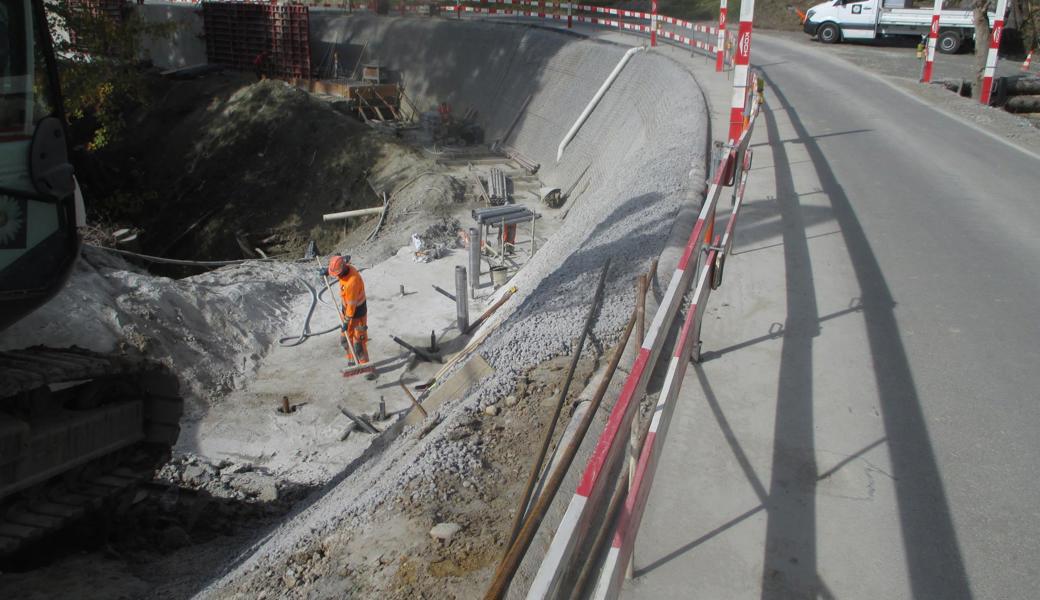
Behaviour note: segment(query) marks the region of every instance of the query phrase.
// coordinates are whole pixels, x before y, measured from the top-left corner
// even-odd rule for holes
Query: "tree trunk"
[[[990,42],[991,29],[987,11],[990,0],[973,0],[972,4],[974,16],[975,38],[976,77],[972,92],[973,97],[977,98],[981,96],[982,84]]]

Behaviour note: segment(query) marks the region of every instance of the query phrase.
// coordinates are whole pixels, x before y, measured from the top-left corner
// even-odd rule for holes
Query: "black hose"
[[[300,345],[310,337],[327,334],[342,328],[338,325],[320,332],[312,332],[309,330],[310,326],[310,321],[318,302],[328,303],[320,299],[320,294],[326,290],[317,291],[314,287],[301,277],[296,277],[309,291],[311,295],[311,302],[307,312],[300,334],[296,336],[289,336],[278,339],[279,345],[285,347],[294,347]]]

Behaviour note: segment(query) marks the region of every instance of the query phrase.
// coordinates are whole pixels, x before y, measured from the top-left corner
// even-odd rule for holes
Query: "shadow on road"
[[[909,579],[914,598],[962,599],[971,597],[967,574],[911,369],[894,313],[895,304],[883,271],[851,203],[816,140],[810,134],[797,113],[767,74],[765,78],[773,94],[772,103],[786,110],[797,138],[803,141],[822,188],[827,195],[846,245],[862,295],[861,303],[892,466]],[[793,302],[806,304],[789,316],[783,354],[775,449],[808,462],[794,473],[816,473],[815,460],[806,450],[812,448],[811,406],[807,415],[805,403],[784,401],[788,385],[809,385],[805,366],[812,363],[808,357],[799,363],[800,355],[811,348],[809,336],[814,335],[816,324],[803,321],[810,312],[815,315],[811,278],[801,271],[809,267],[804,248],[804,230],[801,244],[795,238],[798,206],[783,202],[790,171],[783,168],[786,158],[780,146],[773,146],[777,169],[778,202],[786,224],[790,217],[792,227],[784,227],[789,311]],[[777,490],[771,485],[769,530],[766,546],[766,581],[771,577],[771,569],[782,556],[775,556],[779,536],[804,531],[796,548],[802,554],[797,568],[799,575],[810,576],[808,563],[816,564],[811,540],[814,524],[805,522],[813,513],[811,501],[800,507],[773,504]],[[776,472],[791,466],[781,457],[774,456],[774,482],[780,487]],[[778,137],[771,113],[765,113],[771,140]],[[789,346],[790,328],[799,327],[798,341]],[[781,597],[763,587],[763,598]],[[812,388],[801,390],[807,397]],[[808,286],[793,289],[792,284]]]

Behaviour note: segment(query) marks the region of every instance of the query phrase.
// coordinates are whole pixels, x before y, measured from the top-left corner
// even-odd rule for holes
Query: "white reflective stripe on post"
[[[994,77],[998,60],[998,52],[1004,26],[1004,17],[1007,7],[1007,0],[998,0],[997,3],[995,19],[991,36],[982,85],[979,96],[980,103],[988,105],[990,101]]]

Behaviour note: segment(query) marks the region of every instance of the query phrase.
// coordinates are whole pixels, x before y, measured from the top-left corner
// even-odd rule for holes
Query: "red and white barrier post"
[[[934,0],[933,12],[927,46],[926,56],[921,78],[921,82],[928,83],[931,81],[933,66],[941,15],[943,0]]]
[[[725,55],[726,30],[727,24],[727,0],[720,0],[719,23],[718,27],[716,61],[716,72],[722,72],[724,69]]]
[[[998,60],[998,52],[1004,26],[1004,18],[1007,7],[1007,0],[997,0],[996,15],[991,34],[990,44],[986,62],[982,84],[982,89],[980,90],[979,99],[982,104],[987,105],[990,103],[994,77]]]
[[[1022,65],[1021,70],[1024,72],[1028,71],[1031,63],[1031,59],[1035,50],[1031,49]]]
[[[658,0],[651,0],[651,17],[650,21],[651,33],[651,47],[656,47],[657,43],[657,34],[658,12]]]
[[[736,44],[736,51],[734,61],[733,93],[731,103],[730,129],[728,139],[732,143],[739,139],[744,127],[744,113],[749,75],[749,67],[752,31],[752,22],[754,14],[754,0],[744,0],[741,5],[739,26]],[[1007,0],[998,0],[1003,3]]]

